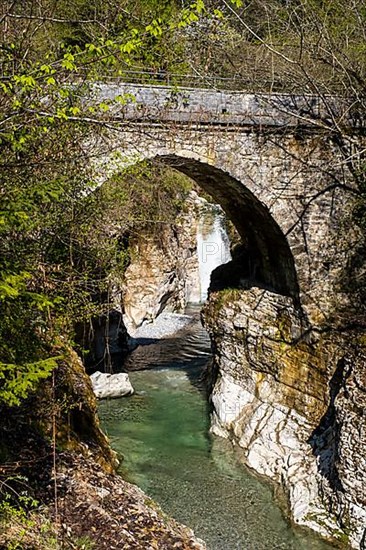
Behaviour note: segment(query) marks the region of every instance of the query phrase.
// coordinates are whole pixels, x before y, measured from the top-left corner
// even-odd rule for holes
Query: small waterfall
[[[199,269],[199,283],[200,287],[199,296],[199,302],[202,303],[207,299],[208,289],[210,285],[210,278],[212,271],[220,265],[226,263],[231,260],[230,247],[230,242],[225,227],[225,216],[223,211],[220,206],[208,203],[202,208],[202,212],[197,229],[197,249]]]

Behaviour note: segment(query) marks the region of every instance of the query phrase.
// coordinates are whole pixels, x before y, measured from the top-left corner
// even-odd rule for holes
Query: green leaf
[[[0,273],[0,300],[13,299],[19,297],[20,293],[25,291],[26,285],[26,281],[31,277],[30,273],[26,272],[22,272],[18,274]]]
[[[41,71],[47,74],[51,73],[52,69],[53,68],[49,65],[45,64],[43,64],[40,68]]]
[[[80,108],[76,106],[71,106],[69,110],[71,114],[75,116],[79,114],[80,114],[81,110]]]
[[[62,358],[58,356],[39,361],[22,364],[9,364],[0,362],[0,401],[9,406],[18,406],[22,400],[28,396],[30,392],[34,390],[40,381],[49,377],[51,373],[57,366],[57,361]]]
[[[161,24],[162,22],[160,18],[158,19],[154,19],[150,24],[145,27],[145,30],[155,37],[160,36],[163,34],[163,30]]]

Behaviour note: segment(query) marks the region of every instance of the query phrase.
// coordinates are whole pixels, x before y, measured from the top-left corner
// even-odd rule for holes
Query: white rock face
[[[104,398],[116,398],[133,394],[134,391],[127,373],[119,373],[115,374],[103,373],[97,371],[90,377],[92,382],[93,390],[97,398],[103,399]]]
[[[346,541],[351,548],[364,549],[366,538],[366,463],[365,458],[366,438],[364,408],[366,389],[366,356],[363,351],[347,348],[347,334],[342,341],[338,332],[322,338],[315,334],[308,338],[300,337],[306,332],[289,298],[258,288],[247,290],[212,294],[203,312],[205,324],[214,342],[214,360],[212,399],[212,432],[228,439],[243,449],[244,461],[250,468],[280,484],[287,498],[292,518],[297,524],[312,528],[325,536]]]
[[[219,375],[212,396],[213,411],[211,431],[218,436],[234,439],[244,451],[247,465],[253,470],[282,484],[287,494],[294,521],[299,524],[313,529],[325,536],[329,535],[336,527],[324,510],[318,494],[317,473],[316,461],[306,440],[306,435],[311,429],[306,420],[296,412],[278,403],[270,403],[269,386],[267,380],[262,381],[255,395],[237,383],[230,375],[224,373]],[[312,519],[321,517],[323,525]],[[252,387],[248,379],[248,387]]]
[[[137,240],[133,244],[131,256],[131,262],[125,272],[123,286],[124,321],[130,334],[137,328],[147,322],[151,323],[163,311],[182,311],[199,285],[198,259],[196,250],[197,202],[197,194],[193,192],[187,202],[189,207],[187,212],[180,215],[176,221],[176,227],[164,226],[161,231],[160,238],[161,243],[156,243],[156,237],[145,237]]]

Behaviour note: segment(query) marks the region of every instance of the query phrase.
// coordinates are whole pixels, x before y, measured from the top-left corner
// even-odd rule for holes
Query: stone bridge
[[[239,289],[222,297],[212,296],[204,314],[215,348],[213,430],[234,440],[245,450],[247,463],[257,471],[283,483],[295,521],[327,533],[349,536],[351,545],[357,545],[362,538],[366,512],[364,498],[366,475],[361,449],[366,443],[366,433],[360,400],[366,397],[355,377],[364,373],[363,364],[351,344],[357,342],[362,304],[358,284],[365,266],[358,249],[359,235],[352,218],[356,193],[344,158],[353,154],[352,143],[359,139],[356,121],[350,120],[342,139],[331,131],[331,120],[342,116],[342,102],[328,99],[325,105],[314,96],[258,95],[224,91],[181,89],[112,83],[94,85],[94,99],[110,102],[108,128],[98,142],[87,145],[105,149],[97,167],[101,182],[129,163],[149,159],[169,165],[190,177],[220,204],[239,232],[243,245],[230,265],[218,269],[213,281],[217,288]]]
[[[158,160],[175,168],[193,179],[221,205],[236,227],[245,244],[242,279],[252,280],[259,286],[293,298],[297,308],[301,304],[311,324],[318,325],[330,317],[335,302],[344,301],[344,293],[339,283],[349,249],[349,235],[344,230],[345,219],[353,202],[352,188],[346,188],[344,162],[337,143],[331,138],[325,106],[315,96],[255,95],[224,91],[177,89],[161,86],[141,87],[131,84],[100,84],[93,90],[97,99],[111,102],[111,127],[106,145],[107,151],[100,166],[102,180],[129,162],[137,162],[146,158]],[[339,237],[347,234],[347,244]],[[335,112],[335,103],[329,107]],[[120,97],[120,103],[112,103]]]

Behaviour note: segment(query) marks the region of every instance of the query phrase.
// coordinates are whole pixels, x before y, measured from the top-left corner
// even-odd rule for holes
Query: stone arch
[[[242,239],[243,245],[237,253],[227,270],[221,270],[220,276],[231,286],[229,279],[231,275],[236,279],[232,286],[246,287],[257,286],[284,295],[292,297],[297,305],[299,292],[294,260],[290,247],[284,234],[266,206],[246,187],[240,181],[221,169],[200,160],[171,154],[157,155],[155,160],[182,172],[193,180],[219,204],[233,223]]]

